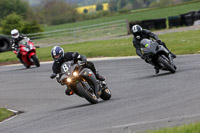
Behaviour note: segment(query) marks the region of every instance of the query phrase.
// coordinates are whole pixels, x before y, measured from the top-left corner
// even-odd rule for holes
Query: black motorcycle
[[[94,74],[90,69],[86,68],[85,68],[79,63],[75,61],[67,61],[69,62],[64,62],[61,67],[61,73],[57,75],[54,75],[55,78],[56,76],[58,81],[61,85],[65,85],[70,88],[73,92],[79,96],[84,98],[91,103],[94,104],[98,103],[98,99],[99,97],[104,100],[109,100],[111,97],[111,93],[105,82],[106,81],[101,81],[97,80]]]
[[[143,54],[146,58],[146,62],[147,62],[158,68],[162,70],[167,70],[171,72],[171,73],[175,73],[176,72],[176,68],[177,68],[174,63],[173,60],[172,56],[169,52],[164,46],[160,45],[155,41],[148,39],[144,39],[140,41],[141,48],[141,52],[142,50]]]

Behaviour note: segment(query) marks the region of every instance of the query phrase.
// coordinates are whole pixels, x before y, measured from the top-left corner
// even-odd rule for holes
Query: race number
[[[65,63],[62,67],[65,73],[66,72],[67,72],[69,68],[68,67]]]

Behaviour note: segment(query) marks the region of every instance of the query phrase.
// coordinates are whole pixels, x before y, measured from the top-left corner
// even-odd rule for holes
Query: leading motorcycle
[[[172,56],[167,49],[163,46],[158,44],[156,41],[148,39],[142,39],[140,43],[141,47],[141,51],[142,51],[144,56],[146,57],[146,61],[154,66],[155,66],[162,70],[166,70],[172,72],[170,73],[174,73],[176,72],[176,68],[177,68],[175,64],[174,63]]]
[[[32,65],[36,65],[36,67],[40,67],[40,63],[36,55],[36,47],[35,47],[33,42],[32,42],[27,38],[26,38],[22,40],[18,43],[19,49],[18,47],[19,51],[18,51],[14,50],[13,52],[17,55],[18,52],[20,52],[21,56],[21,60],[22,59],[24,63],[23,65],[27,68],[28,68]]]
[[[98,103],[98,99],[100,98],[104,100],[108,100],[111,98],[111,94],[110,90],[106,84],[105,81],[101,81],[97,80],[94,74],[90,69],[86,68],[85,68],[77,61],[67,61],[69,62],[64,62],[61,66],[61,73],[52,75],[51,78],[55,78],[55,76],[57,80],[61,85],[65,85],[68,87],[76,94],[81,97],[86,99],[89,102],[93,104],[94,104]]]

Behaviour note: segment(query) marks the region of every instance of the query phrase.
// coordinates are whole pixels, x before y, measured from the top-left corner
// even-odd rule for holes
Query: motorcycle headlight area
[[[70,78],[65,78],[64,80],[63,78],[63,83],[68,84],[66,83],[71,83],[72,79]]]
[[[33,45],[32,44],[29,45],[31,50],[32,48],[33,50]]]
[[[24,47],[23,48],[24,50],[28,52],[30,50],[28,48]]]
[[[73,72],[73,76],[76,77],[78,76],[78,72]]]

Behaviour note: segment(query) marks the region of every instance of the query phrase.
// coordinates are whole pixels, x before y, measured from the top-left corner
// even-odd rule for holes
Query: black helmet
[[[141,39],[142,31],[142,27],[138,25],[134,25],[132,28],[133,35],[134,35],[136,39]]]
[[[64,56],[64,52],[63,48],[62,48],[59,46],[54,46],[52,49],[51,53],[52,57],[54,60],[54,61],[59,63],[59,61],[61,61]]]

